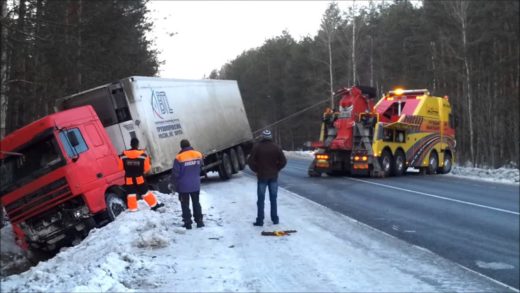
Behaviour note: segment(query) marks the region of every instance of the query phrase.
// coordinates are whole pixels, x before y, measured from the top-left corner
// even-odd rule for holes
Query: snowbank
[[[187,231],[181,227],[180,204],[174,195],[156,194],[167,205],[158,212],[150,211],[141,200],[139,212],[126,212],[104,228],[93,230],[86,239],[76,246],[65,249],[52,259],[41,263],[24,273],[1,279],[2,292],[27,292],[32,291],[55,292],[175,292],[261,291],[266,292],[418,292],[460,291],[475,292],[505,291],[505,288],[436,255],[373,229],[283,189],[279,190],[279,207],[280,225],[273,226],[267,217],[265,227],[254,227],[252,223],[256,215],[256,180],[240,172],[231,181],[222,182],[213,176],[204,184],[201,198],[206,227]],[[282,237],[260,236],[261,231],[275,230],[296,229],[295,235]],[[12,241],[2,236],[2,244]]]
[[[19,246],[15,244],[14,234],[12,230],[12,226],[7,222],[5,226],[0,230],[0,237],[1,241],[0,250],[0,260],[1,264],[0,269],[0,276],[4,276],[18,273],[22,272],[26,270],[32,265],[27,258]]]
[[[314,155],[315,151],[284,151],[284,154],[289,158],[300,158],[312,160],[314,157]]]
[[[496,169],[488,169],[468,167],[455,166],[449,174],[453,176],[462,177],[479,180],[495,182],[509,183],[520,184],[520,170],[516,168],[506,168],[504,167]]]

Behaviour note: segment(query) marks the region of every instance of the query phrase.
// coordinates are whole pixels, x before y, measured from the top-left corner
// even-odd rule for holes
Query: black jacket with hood
[[[248,164],[251,170],[256,173],[258,179],[266,180],[269,179],[277,179],[279,171],[284,168],[287,162],[284,154],[281,148],[270,139],[264,138],[256,144],[255,144],[250,155],[248,159]]]

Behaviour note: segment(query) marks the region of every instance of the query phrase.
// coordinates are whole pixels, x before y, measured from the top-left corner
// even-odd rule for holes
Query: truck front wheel
[[[386,148],[382,153],[380,159],[380,163],[383,174],[384,177],[388,177],[391,173],[393,168],[393,159],[391,154]]]
[[[126,205],[123,199],[120,198],[116,193],[110,192],[106,194],[106,199],[107,213],[110,220],[110,221],[114,221],[116,217],[120,214],[126,209]]]

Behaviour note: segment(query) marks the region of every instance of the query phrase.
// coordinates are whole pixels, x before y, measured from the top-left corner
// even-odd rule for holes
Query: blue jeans
[[[278,223],[279,219],[277,213],[277,192],[278,186],[277,179],[258,179],[257,188],[257,194],[258,198],[257,203],[258,212],[256,221],[262,223],[264,219],[264,205],[266,188],[268,187],[269,191],[269,195],[271,211],[271,219],[274,223]]]

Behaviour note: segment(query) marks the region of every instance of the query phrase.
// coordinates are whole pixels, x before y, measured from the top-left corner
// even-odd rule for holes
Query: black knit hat
[[[139,141],[136,137],[132,137],[130,142],[131,148],[136,149],[139,147]]]
[[[186,139],[182,139],[180,143],[180,147],[183,148],[190,147],[190,142]]]

